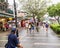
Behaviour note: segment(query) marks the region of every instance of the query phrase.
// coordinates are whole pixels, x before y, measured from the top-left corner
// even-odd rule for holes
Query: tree
[[[48,8],[47,10],[49,14],[49,16],[58,16],[58,24],[59,22],[60,11],[60,3],[53,5]]]
[[[49,10],[47,10],[50,16],[56,16],[55,11],[56,13],[56,9],[54,5],[51,6],[47,9]]]
[[[59,17],[60,15],[60,4],[59,2],[56,6],[56,12]]]
[[[46,0],[32,0],[34,1],[30,0],[20,0],[20,2],[22,5],[22,9],[30,15],[28,16],[33,16],[34,19],[36,15],[37,17],[37,19],[40,20],[40,16],[41,17],[46,14],[47,10]]]
[[[59,2],[56,6],[56,12],[58,16],[58,22],[60,25],[60,18],[59,20],[60,16],[60,4]]]

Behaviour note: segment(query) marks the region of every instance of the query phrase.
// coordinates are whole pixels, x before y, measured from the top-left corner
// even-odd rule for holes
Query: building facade
[[[10,20],[14,18],[13,14],[7,13],[8,9],[8,4],[9,6],[8,1],[9,0],[0,0],[0,29],[1,31],[4,27],[4,24],[8,22]]]
[[[0,11],[5,11],[6,12],[8,8],[8,1],[6,0],[0,0]]]

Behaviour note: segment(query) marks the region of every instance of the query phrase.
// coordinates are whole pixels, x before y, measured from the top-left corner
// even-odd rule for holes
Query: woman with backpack
[[[48,32],[49,23],[48,25],[47,21],[45,25],[46,29],[46,32]]]

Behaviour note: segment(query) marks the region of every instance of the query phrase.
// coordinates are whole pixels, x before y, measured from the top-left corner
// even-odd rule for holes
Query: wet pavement
[[[28,34],[26,29],[22,29],[19,34],[20,38],[20,42],[23,46],[25,48],[60,48],[60,38],[49,28],[48,32],[45,31],[45,28],[41,27],[39,30],[39,32],[36,32],[36,29],[35,31],[30,33],[29,31]],[[7,36],[1,36],[0,39],[0,48],[3,48],[5,43],[7,42]]]

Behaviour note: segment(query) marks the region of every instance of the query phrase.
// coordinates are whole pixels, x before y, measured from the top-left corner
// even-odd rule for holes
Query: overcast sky
[[[56,4],[56,3],[60,2],[60,0],[52,0],[52,3]],[[12,5],[13,4],[13,0],[8,0],[9,4]],[[19,5],[19,1],[18,0],[14,0],[18,3]]]
[[[14,0],[8,0],[9,4],[12,5]],[[19,2],[20,1],[16,0],[15,1],[19,4]]]
[[[60,2],[60,0],[52,0],[51,4],[58,4],[56,3]],[[18,6],[18,10],[21,5],[18,0],[15,0]],[[9,4],[9,5],[13,5],[13,0],[8,0]]]
[[[52,3],[55,4],[59,2],[60,2],[60,0],[52,0]]]
[[[14,6],[13,5],[14,1],[13,3],[14,0],[8,0],[9,5],[10,5]],[[19,10],[20,5],[18,0],[15,0],[17,5],[17,6]]]

